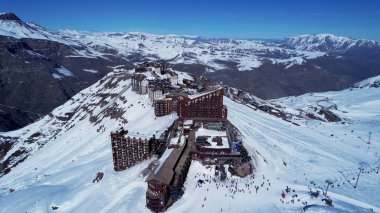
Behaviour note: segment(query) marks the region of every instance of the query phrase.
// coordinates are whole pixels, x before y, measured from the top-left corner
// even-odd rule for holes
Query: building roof
[[[128,130],[127,130],[122,127],[114,131],[111,131],[111,134],[116,134],[120,136],[134,138],[132,137],[136,138],[147,139],[151,139],[152,137],[152,135],[148,135],[143,133],[138,133],[128,132]]]
[[[171,98],[160,98],[155,100],[156,102],[165,101],[170,101],[173,99]]]
[[[195,132],[195,138],[206,136],[207,137],[206,141],[211,145],[209,146],[204,146],[204,148],[219,149],[223,149],[230,148],[230,146],[227,135],[226,131],[221,131],[205,129],[206,128],[200,128],[199,130]],[[222,140],[222,145],[218,146],[217,144],[218,143],[211,140],[215,137],[220,137]]]
[[[192,120],[186,119],[188,120],[184,120],[183,125],[193,125],[194,124],[194,120]]]
[[[133,138],[133,137],[136,138],[148,139],[152,138],[152,137],[142,133],[131,133],[127,134],[128,137]]]
[[[175,172],[181,172],[182,169],[188,158],[190,154],[190,149],[186,149],[180,159],[175,169]]]
[[[111,134],[119,134],[123,135],[127,133],[129,131],[126,130],[122,127],[118,128],[117,130],[113,131],[111,131]]]
[[[168,156],[161,166],[156,169],[156,171],[152,172],[148,177],[146,180],[147,181],[155,180],[167,185],[169,185],[171,182],[174,176],[176,168],[177,165],[180,160],[183,153],[186,148],[186,141],[183,145],[178,148],[171,149],[170,155]]]
[[[175,90],[170,91],[171,93],[175,95],[184,97],[185,98],[192,99],[200,97],[211,93],[216,92],[220,90],[224,90],[223,89],[222,87],[219,87],[215,88],[204,91],[203,92],[192,95],[190,95],[186,93],[181,91],[182,92],[173,91]]]
[[[135,74],[133,77],[133,79],[138,81],[142,81],[147,77],[143,74]]]
[[[185,137],[181,134],[180,136],[174,137],[170,140],[169,144],[174,145],[182,146],[185,142]]]
[[[224,90],[223,89],[222,87],[217,87],[219,88],[216,88],[208,90],[205,91],[197,94],[187,96],[191,99],[193,99],[204,96],[205,95],[210,94],[214,92],[216,92],[220,90]]]

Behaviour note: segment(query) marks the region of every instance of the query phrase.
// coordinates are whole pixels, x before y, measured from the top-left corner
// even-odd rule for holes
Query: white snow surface
[[[56,71],[60,74],[66,76],[71,76],[71,77],[75,75],[70,71],[64,67],[59,67],[61,68],[57,68]]]
[[[275,64],[283,65],[287,69],[291,66],[304,63],[310,59],[321,57],[334,50],[342,51],[347,50],[353,47],[367,47],[380,48],[379,42],[370,40],[340,37],[329,34],[301,35],[285,39],[283,43],[255,40],[233,39],[209,39],[191,36],[169,35],[157,35],[140,32],[96,32],[68,30],[51,31],[35,24],[16,20],[7,20],[5,21],[0,21],[0,35],[13,37],[18,39],[23,38],[29,38],[50,40],[69,45],[74,47],[74,54],[65,57],[85,57],[92,58],[101,57],[106,59],[111,55],[108,50],[114,50],[118,55],[129,56],[138,53],[142,54],[146,60],[168,60],[173,64],[200,64],[206,67],[207,72],[214,72],[220,70],[227,69],[231,67],[236,68],[240,71],[249,71],[259,67],[266,61],[270,61]]]
[[[98,71],[93,69],[83,69],[83,71],[93,73],[94,74],[98,73]]]
[[[325,33],[323,34],[319,34],[303,35],[291,37],[286,40],[288,45],[294,46],[297,50],[314,51],[316,50],[325,52],[347,50],[353,47],[380,47],[380,45],[378,41],[369,40],[365,39],[354,39],[346,37],[337,36],[330,34]]]
[[[371,88],[314,94],[275,100],[279,103],[296,108],[306,106],[318,96],[329,97],[330,101],[338,105],[336,113],[346,119],[346,123],[326,123],[313,120],[298,120],[300,127],[260,111],[255,110],[226,98],[223,103],[228,107],[228,119],[241,131],[244,143],[249,153],[255,157],[255,179],[230,177],[225,182],[213,181],[213,168],[207,169],[198,162],[193,161],[185,184],[185,194],[166,212],[246,212],[301,212],[303,205],[299,202],[287,204],[280,201],[282,191],[288,186],[295,190],[302,201],[318,205],[307,210],[326,211],[320,199],[312,200],[307,195],[310,180],[322,185],[327,178],[336,179],[335,187],[330,189],[328,194],[334,201],[334,210],[350,212],[367,212],[370,207],[376,212],[380,212],[380,175],[372,172],[362,174],[356,190],[345,181],[339,171],[343,172],[349,178],[355,177],[359,162],[367,162],[366,172],[376,165],[379,159],[380,117],[379,103],[380,89]],[[137,95],[131,91],[130,80],[119,73],[110,73],[103,79],[83,91],[42,119],[20,130],[1,134],[7,136],[20,137],[20,141],[13,149],[24,146],[32,150],[31,155],[8,174],[0,178],[0,212],[52,212],[51,205],[60,207],[53,212],[151,212],[145,206],[145,194],[147,186],[141,172],[151,161],[145,161],[123,172],[114,172],[113,167],[111,146],[109,132],[121,126],[133,133],[153,134],[160,135],[173,121],[173,115],[156,118],[146,96]],[[45,136],[37,140],[45,145],[40,149],[36,143],[27,144],[21,142],[37,131]],[[124,110],[120,119],[107,116],[108,108],[115,112]],[[367,144],[357,138],[359,136],[365,138],[371,130],[373,143]],[[104,172],[104,178],[98,183],[91,183],[98,171]],[[196,187],[198,179],[211,180],[200,187]],[[239,191],[235,193],[228,191],[235,185]],[[98,122],[90,123],[90,117],[95,117]],[[259,185],[257,194],[253,186]],[[14,193],[9,193],[10,188],[16,189]],[[291,197],[284,200],[289,203]],[[63,121],[62,116],[69,121]],[[75,113],[69,117],[70,112]]]
[[[22,21],[14,20],[0,20],[0,35],[13,37],[18,39],[23,38],[28,38],[39,39],[50,40],[70,45],[76,45],[76,43],[66,38],[66,39],[62,37],[59,33],[50,31],[38,25],[31,23],[26,23]]]
[[[195,136],[196,138],[200,136],[209,136],[209,138],[207,138],[207,142],[210,143],[210,146],[204,146],[204,148],[212,148],[216,149],[221,148],[230,148],[227,137],[226,138],[227,134],[225,131],[219,131],[207,129],[203,128],[199,128],[195,133]],[[214,136],[215,137],[218,136],[222,138],[222,145],[220,146],[217,145],[217,142],[213,142],[212,140]]]
[[[368,88],[375,84],[380,85],[380,75],[376,76],[366,79],[355,84],[354,87],[361,88]]]

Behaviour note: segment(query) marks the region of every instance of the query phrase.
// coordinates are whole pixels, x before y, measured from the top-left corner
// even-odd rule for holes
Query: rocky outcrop
[[[22,20],[13,13],[1,13],[0,16],[0,20],[9,20],[7,21],[11,20],[16,21],[20,21]]]

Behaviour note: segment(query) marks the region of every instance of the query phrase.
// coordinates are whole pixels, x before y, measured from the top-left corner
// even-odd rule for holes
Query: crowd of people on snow
[[[260,189],[264,190],[269,191],[271,184],[269,179],[266,179],[263,174],[262,179],[257,177],[253,174],[248,176],[244,178],[236,178],[228,177],[222,182],[218,176],[213,176],[202,173],[196,173],[193,179],[197,180],[196,183],[195,188],[200,187],[206,187],[206,192],[209,192],[212,186],[215,186],[216,190],[224,193],[224,197],[232,199],[236,199],[237,194],[258,194],[259,190]],[[202,209],[206,206],[207,196],[205,196],[201,205]],[[223,211],[223,208],[220,209]]]

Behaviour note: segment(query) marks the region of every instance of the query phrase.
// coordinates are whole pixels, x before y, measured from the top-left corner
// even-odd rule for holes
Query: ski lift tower
[[[371,136],[372,132],[369,132],[369,136],[367,144],[371,144]]]
[[[369,134],[368,141],[365,140],[360,137],[357,137],[360,139],[364,142],[368,144],[371,144],[371,136],[372,132],[369,132]]]

